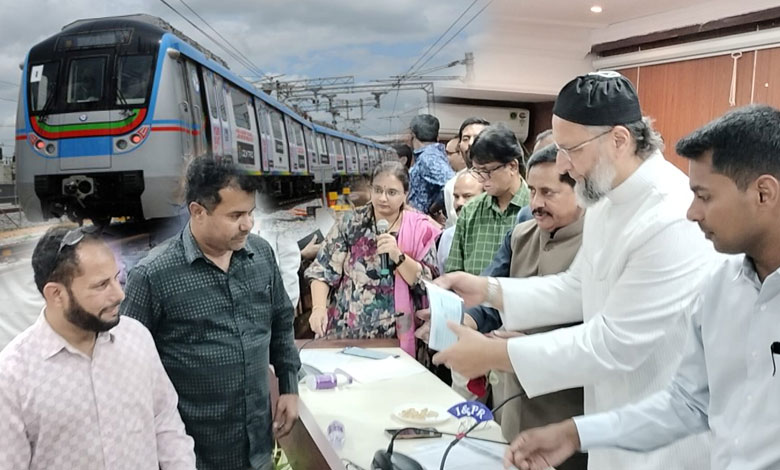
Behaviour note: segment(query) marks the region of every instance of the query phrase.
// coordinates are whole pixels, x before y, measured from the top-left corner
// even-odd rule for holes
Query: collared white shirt
[[[468,169],[463,169],[455,173],[457,174],[448,180],[444,186],[443,191],[445,205],[445,209],[447,213],[447,218],[445,224],[445,228],[455,227],[458,215],[454,207],[454,187],[457,180],[464,172],[468,171]]]
[[[122,317],[120,323],[110,331],[98,334],[91,358],[75,348],[54,331],[42,312],[37,321],[0,352],[0,470],[195,470],[193,439],[187,435],[177,409],[177,395],[162,366],[151,335],[145,327],[132,318]]]
[[[775,373],[772,358],[780,365],[780,356],[772,354],[771,345],[780,340],[780,271],[775,271],[761,283],[750,259],[744,256],[735,256],[725,261],[706,284],[691,320],[685,354],[673,382],[668,388],[637,404],[627,406],[619,410],[575,419],[583,448],[590,449],[606,446],[618,446],[625,449],[642,451],[657,448],[686,435],[712,429],[712,470],[774,470],[780,468],[780,444],[778,440],[780,413],[780,373]]]
[[[685,175],[657,153],[639,166],[637,170],[586,212],[582,246],[571,267],[565,273],[535,278],[501,280],[505,310],[502,314],[504,325],[511,330],[524,330],[535,327],[584,321],[582,325],[512,339],[508,343],[508,352],[519,381],[530,397],[579,386],[584,388],[584,414],[604,411],[639,400],[666,387],[680,362],[686,334],[686,324],[702,279],[712,266],[716,254],[695,223],[686,220],[686,212],[692,198]],[[695,436],[649,454],[597,449],[589,453],[589,468],[600,470],[655,470],[659,469],[700,470],[709,466],[707,436]]]
[[[456,226],[452,226],[447,228],[441,233],[437,250],[437,260],[439,268],[439,272],[443,274],[446,263],[452,243]]]

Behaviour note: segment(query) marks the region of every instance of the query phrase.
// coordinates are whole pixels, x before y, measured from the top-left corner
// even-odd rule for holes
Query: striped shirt
[[[179,395],[179,410],[188,432],[194,439],[198,470],[245,470],[249,468],[264,468],[270,464],[273,441],[268,377],[269,362],[273,364],[282,394],[297,393],[297,373],[300,363],[293,337],[293,311],[272,252],[267,242],[251,233],[244,248],[234,252],[226,273],[204,256],[187,225],[181,234],[155,249],[130,272],[120,313],[139,319],[152,332],[164,366]]]
[[[504,211],[499,208],[496,198],[486,193],[481,194],[470,201],[462,208],[457,221],[456,228],[446,266],[446,272],[463,271],[473,274],[479,275],[483,269],[489,265],[507,232],[514,227],[518,212],[530,202],[530,193],[526,182],[522,181],[521,185]]]

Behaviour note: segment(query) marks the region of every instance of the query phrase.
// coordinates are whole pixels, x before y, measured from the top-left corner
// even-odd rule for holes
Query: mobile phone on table
[[[390,357],[400,357],[390,353],[378,351],[370,350],[364,348],[349,346],[351,347],[345,347],[341,352],[341,353],[355,356],[370,359],[375,359],[379,360],[384,359]]]
[[[397,435],[396,439],[412,439],[435,438],[443,437],[441,436],[443,435],[434,428],[415,428],[411,429],[405,429]],[[402,428],[390,429],[385,429],[386,434],[391,437]]]

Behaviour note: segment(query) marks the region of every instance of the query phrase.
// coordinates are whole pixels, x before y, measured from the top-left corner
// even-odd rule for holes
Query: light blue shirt
[[[610,446],[637,451],[649,451],[663,446],[690,434],[711,430],[712,440],[711,468],[722,470],[767,470],[780,468],[780,444],[778,438],[780,427],[780,372],[773,375],[771,344],[780,340],[780,270],[774,272],[761,283],[750,259],[744,256],[734,256],[724,261],[704,285],[692,315],[685,353],[677,373],[669,387],[636,404],[626,406],[615,411],[575,418],[583,450]],[[774,359],[780,366],[780,356],[774,355]]]

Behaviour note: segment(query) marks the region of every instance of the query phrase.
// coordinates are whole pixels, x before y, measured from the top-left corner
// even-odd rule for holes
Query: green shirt
[[[524,180],[505,210],[501,212],[495,198],[486,193],[481,194],[470,201],[462,208],[457,220],[454,236],[445,268],[445,272],[464,271],[478,276],[489,264],[507,232],[514,227],[518,212],[530,202],[530,193],[526,183]]]
[[[287,296],[270,246],[258,236],[250,235],[244,248],[233,253],[227,272],[223,271],[204,256],[187,225],[182,233],[153,250],[130,272],[126,287],[126,298],[121,306],[121,314],[138,319],[151,331],[164,366],[179,396],[179,410],[188,434],[194,438],[198,470],[245,470],[249,468],[263,468],[270,463],[273,443],[269,388],[269,362],[274,365],[281,393],[297,393],[297,374],[300,363],[293,336],[293,308]]]

